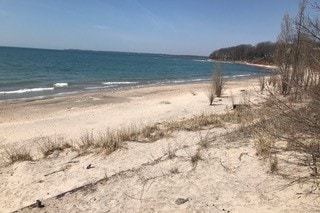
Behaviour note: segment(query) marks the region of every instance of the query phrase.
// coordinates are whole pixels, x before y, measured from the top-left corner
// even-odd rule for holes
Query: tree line
[[[275,53],[276,49],[276,44],[272,42],[268,41],[264,42],[260,42],[254,46],[250,44],[243,44],[235,46],[224,48],[219,49],[212,52],[209,56],[209,58],[213,60],[224,61],[247,61],[247,62],[268,64],[273,63],[273,57]]]

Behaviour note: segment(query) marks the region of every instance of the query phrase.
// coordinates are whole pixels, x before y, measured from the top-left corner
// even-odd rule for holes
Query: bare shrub
[[[262,77],[260,77],[259,80],[260,92],[263,92],[265,89],[266,81],[264,76]]]
[[[255,145],[256,153],[257,155],[262,157],[265,158],[269,158],[272,153],[272,149],[273,149],[275,144],[274,141],[275,140],[272,140],[266,132],[256,132],[256,136],[255,137],[256,139],[254,145]]]
[[[278,83],[278,79],[277,72],[276,74],[274,70],[273,70],[271,75],[270,76],[268,80],[268,85],[275,88]]]
[[[258,124],[259,134],[255,134],[256,141],[255,146],[259,155],[266,157],[273,155],[273,149],[276,148],[278,152],[284,152],[289,151],[299,153],[309,157],[306,158],[310,167],[312,176],[317,176],[319,173],[320,145],[320,119],[318,115],[320,114],[320,100],[317,85],[313,88],[306,91],[304,97],[310,97],[304,102],[296,102],[295,99],[290,99],[289,96],[285,97],[278,96],[271,92],[268,101],[267,110],[265,110],[265,119],[262,119]],[[273,141],[281,141],[286,142],[287,146],[283,147],[275,146]]]
[[[211,83],[209,90],[209,92],[208,96],[210,105],[214,104],[213,103],[214,97],[221,97],[224,86],[224,82],[225,84],[221,70],[221,66],[220,64],[216,64],[215,69],[213,72],[212,76]]]

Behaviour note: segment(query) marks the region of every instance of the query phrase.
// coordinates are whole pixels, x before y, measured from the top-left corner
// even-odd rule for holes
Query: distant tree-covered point
[[[276,44],[272,42],[266,41],[268,42],[261,42],[254,46],[249,44],[243,44],[231,47],[223,48],[213,51],[209,56],[209,58],[213,60],[224,61],[244,61],[253,63],[266,64],[272,64],[273,62],[273,58],[276,48]]]

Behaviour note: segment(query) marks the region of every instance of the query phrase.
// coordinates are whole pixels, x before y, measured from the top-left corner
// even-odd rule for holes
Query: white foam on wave
[[[201,78],[197,79],[192,79],[189,81],[193,82],[198,82],[205,81],[209,80],[204,78]]]
[[[207,60],[195,59],[193,59],[193,61],[202,62],[209,62]]]
[[[136,84],[139,82],[102,82],[102,84],[107,85],[123,85],[132,84]]]
[[[250,74],[244,74],[240,75],[233,75],[232,77],[236,78],[239,77],[248,77],[252,75]]]
[[[54,87],[51,87],[47,88],[38,88],[22,89],[10,91],[0,91],[0,94],[20,94],[25,93],[34,92],[49,91],[54,90]]]
[[[203,78],[199,78],[197,79],[193,79],[177,80],[172,80],[162,81],[156,82],[150,85],[163,85],[170,84],[168,85],[173,84],[182,84],[192,82],[201,82],[208,81],[208,79]]]
[[[168,81],[168,83],[184,83],[188,81],[185,80],[175,80],[171,81]]]
[[[198,79],[193,79],[179,80],[172,80],[165,82],[160,82],[163,83],[169,83],[169,84],[171,83],[176,84],[181,83],[196,82],[200,82],[208,80],[209,79],[200,78]]]
[[[55,87],[67,87],[68,85],[68,83],[56,83],[52,85]]]

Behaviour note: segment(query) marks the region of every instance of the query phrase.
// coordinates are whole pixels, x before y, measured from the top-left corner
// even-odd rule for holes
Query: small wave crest
[[[252,75],[250,74],[243,74],[239,75],[234,75],[231,77],[235,78],[244,77],[248,77]]]
[[[10,91],[0,91],[0,94],[19,94],[32,92],[36,92],[49,91],[54,90],[54,87],[51,87],[47,88],[38,88],[22,89]]]
[[[136,84],[139,82],[102,82],[103,85],[125,85],[132,84]]]
[[[252,74],[241,74],[239,75],[228,75],[223,77],[223,78],[227,79],[234,78],[232,79],[240,78],[244,78],[252,76]]]
[[[209,62],[207,60],[201,59],[203,60],[199,59],[193,59],[193,61],[200,62]]]
[[[56,83],[52,85],[57,88],[60,87],[67,87],[68,85],[68,83]]]
[[[161,81],[154,83],[154,85],[158,85],[173,84],[181,84],[193,82],[203,82],[209,80],[204,78],[199,78],[197,79],[187,79],[177,80],[173,80]]]

